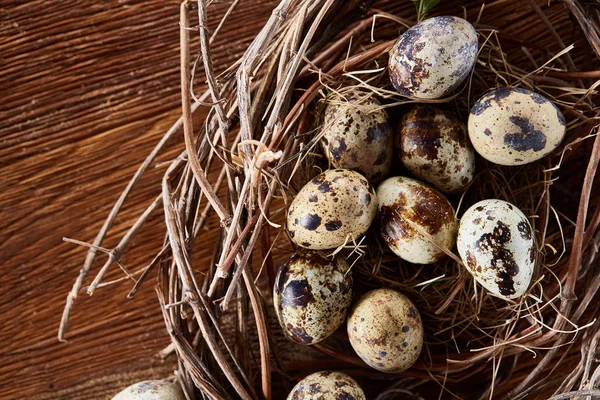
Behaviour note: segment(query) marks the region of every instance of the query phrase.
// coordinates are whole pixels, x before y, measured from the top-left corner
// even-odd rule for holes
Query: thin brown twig
[[[262,391],[265,398],[268,400],[272,399],[271,374],[270,355],[266,316],[265,312],[253,279],[246,265],[240,266],[243,270],[242,274],[249,295],[254,314],[258,334],[260,350]]]
[[[132,237],[148,218],[151,213],[156,209],[162,200],[162,196],[158,195],[155,199],[140,216],[133,225],[123,237],[116,247],[110,251],[108,259],[104,265],[100,270],[88,288],[87,293],[91,296],[113,262],[118,262],[125,249],[126,249]]]
[[[153,259],[150,264],[146,267],[143,273],[140,277],[136,282],[134,286],[127,295],[128,300],[129,299],[133,298],[143,283],[147,278],[150,273],[163,259],[168,253],[170,249],[167,241],[162,248]]]
[[[65,307],[61,319],[57,336],[59,341],[64,342],[64,338],[68,328],[68,323],[71,310],[85,279],[88,275],[96,255],[96,248],[101,245],[107,233],[121,209],[125,200],[133,188],[171,138],[181,129],[183,122],[183,117],[180,117],[167,131],[138,168],[113,206],[92,244],[93,245],[88,252],[82,268],[71,290],[67,296]],[[199,107],[195,104],[191,110],[191,114]]]
[[[220,201],[206,177],[203,169],[200,164],[196,151],[195,141],[193,136],[192,113],[192,106],[189,98],[191,79],[189,67],[190,63],[190,35],[187,28],[189,25],[188,4],[186,0],[181,4],[180,13],[180,27],[181,49],[180,65],[181,73],[181,90],[182,112],[184,135],[188,160],[189,164],[200,187],[220,218],[224,226],[228,226],[231,221],[231,217]]]
[[[593,79],[600,79],[600,70],[592,71],[559,71],[549,70],[544,73],[549,76],[565,80]]]
[[[218,25],[215,29],[210,38],[209,43],[210,44],[212,44],[228,18],[233,12],[237,6],[240,0],[233,0],[229,7],[221,19]]]
[[[252,218],[246,225],[229,252],[222,265],[218,265],[218,270],[222,271],[226,275],[233,264],[239,252],[242,248],[245,240],[250,233],[255,227],[259,216],[259,214],[255,214]]]
[[[208,28],[207,23],[206,0],[200,0],[197,2],[198,12],[199,28],[200,46],[206,81],[213,103],[211,111],[214,110],[217,116],[217,120],[219,127],[219,132],[224,149],[230,149],[228,134],[231,123],[223,109],[222,104],[222,100],[214,73],[210,47],[210,41],[207,34]],[[226,169],[227,178],[230,191],[229,192],[230,196],[235,196],[234,186],[230,169]],[[228,152],[224,152],[225,163],[231,163],[230,157]]]

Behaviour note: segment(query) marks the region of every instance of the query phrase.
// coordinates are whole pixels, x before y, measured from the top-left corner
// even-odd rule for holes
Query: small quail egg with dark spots
[[[526,216],[515,206],[502,200],[490,199],[476,203],[465,212],[460,221],[457,242],[457,248],[463,262],[468,270],[478,282],[494,295],[506,299],[515,299],[524,294],[530,284],[534,269],[536,257],[535,239],[532,228]]]
[[[457,223],[453,207],[445,197],[435,189],[419,181],[404,177],[393,177],[387,179],[378,186],[377,195],[379,207],[378,214],[381,235],[391,250],[404,260],[419,264],[428,264],[438,261],[444,257],[445,253],[440,247],[450,250],[454,247],[456,236]]]
[[[423,327],[419,312],[412,302],[404,295],[394,290],[388,289],[377,289],[369,292],[360,298],[351,311],[348,320],[347,329],[350,342],[354,350],[369,366],[380,371],[393,373],[404,371],[412,366],[418,358],[423,344]]]
[[[470,112],[468,124],[468,130],[471,141],[476,151],[484,158],[496,164],[511,166],[527,164],[543,158],[561,144],[566,132],[566,122],[562,113],[550,100],[535,92],[520,88],[499,88],[486,94],[475,103]]]
[[[287,217],[287,226],[290,237],[297,245],[314,250],[333,249],[345,244],[351,244],[360,240],[369,228],[376,214],[377,202],[375,191],[365,177],[354,171],[342,169],[337,169],[326,171],[316,176],[301,189],[290,205]]]
[[[366,400],[365,394],[356,381],[349,376],[343,373],[335,371],[321,371],[307,376],[296,385],[288,395],[287,400]]]
[[[352,300],[352,277],[347,262],[339,255],[332,258],[327,258],[327,253],[320,251],[303,250],[296,253],[280,268],[275,281],[273,295],[275,310],[280,324],[286,336],[296,342],[308,345],[320,342],[335,332],[344,321]]]
[[[352,92],[341,98],[337,96],[330,96],[327,100],[327,105],[324,111],[324,116],[321,141],[325,154],[332,166],[339,168],[350,169],[362,173],[371,183],[377,183],[386,177],[391,165],[392,157],[392,132],[387,113],[376,99],[361,92]]]
[[[159,380],[150,380],[136,383],[126,388],[113,397],[112,400],[185,400],[185,397],[180,388],[177,384],[171,382]]]
[[[475,168],[475,158],[474,151],[468,139],[466,126],[452,114],[439,108],[429,105],[417,105],[402,118],[396,138],[396,148],[398,156],[406,168],[417,177],[431,184],[443,192],[452,193],[462,192],[473,179]]]
[[[402,95],[426,99],[434,99],[446,96],[456,89],[467,77],[475,64],[478,46],[478,40],[476,32],[472,25],[464,19],[452,16],[440,16],[427,19],[408,29],[391,48],[388,68],[391,82],[397,91]]]

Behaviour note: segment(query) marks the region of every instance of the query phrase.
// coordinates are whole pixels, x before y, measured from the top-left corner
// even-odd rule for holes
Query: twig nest
[[[350,342],[356,353],[371,367],[383,372],[401,372],[411,367],[418,358],[422,347],[424,334],[423,327],[419,312],[412,302],[404,295],[391,289],[377,289],[369,292],[360,298],[352,310],[348,319],[347,329]]]
[[[431,105],[417,105],[404,115],[401,121],[396,139],[396,151],[401,161],[408,170],[417,177],[431,184],[443,192],[452,193],[462,192],[473,179],[475,170],[475,155],[467,134],[466,126],[451,113]]]
[[[171,382],[160,380],[149,380],[136,383],[126,388],[113,397],[112,400],[185,400],[185,397],[180,388],[177,384]]]
[[[377,204],[376,194],[374,189],[364,176],[356,172],[344,169],[326,170],[318,175],[302,188],[292,202],[288,211],[287,224],[289,234],[293,242],[302,247],[316,250],[331,249],[360,240],[368,229],[376,214]]]
[[[468,124],[469,135],[474,148],[482,157],[496,164],[510,166],[527,164],[540,159],[544,157],[561,144],[566,132],[566,123],[563,114],[550,100],[535,92],[520,88],[500,88],[487,93],[475,103],[470,112]]]
[[[399,38],[390,51],[389,66],[389,75],[394,88],[402,95],[426,99],[434,99],[443,97],[448,95],[464,81],[474,66],[477,54],[478,42],[476,31],[470,23],[463,19],[452,16],[440,16],[425,20],[409,29]]]
[[[303,250],[296,253],[280,268],[275,281],[273,295],[275,309],[278,320],[286,336],[296,342],[309,345],[320,342],[335,332],[344,321],[352,300],[352,277],[347,262],[340,256],[328,258],[326,252]]]
[[[443,195],[435,189],[419,181],[404,177],[393,177],[387,179],[378,186],[377,191],[378,205],[378,216],[381,235],[391,250],[404,260],[419,264],[428,264],[441,260],[445,255],[444,249],[451,250],[454,246],[456,237],[457,223],[453,207]]]
[[[366,97],[364,93],[358,92],[353,92],[341,98],[338,96],[328,97],[324,115],[321,143],[325,154],[332,166],[339,168],[350,169],[361,173],[372,183],[377,183],[386,177],[390,169],[392,158],[392,132],[387,113],[378,100],[372,97]]]
[[[288,395],[287,400],[366,400],[365,394],[356,381],[349,376],[343,373],[335,371],[321,371],[307,376],[296,385]]]
[[[514,299],[520,297],[528,289],[533,274],[536,256],[536,247],[531,225],[525,215],[515,206],[505,201],[492,199],[478,202],[466,211],[460,221],[457,243],[457,248],[463,262],[468,270],[478,282],[493,294],[504,299]]]

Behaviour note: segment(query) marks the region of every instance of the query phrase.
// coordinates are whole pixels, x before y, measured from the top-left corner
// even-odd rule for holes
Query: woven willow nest
[[[391,88],[386,68],[388,50],[401,33],[416,22],[415,6],[409,1],[283,0],[242,58],[229,66],[218,66],[219,76],[212,65],[205,2],[184,2],[181,9],[182,117],[149,155],[109,217],[107,227],[119,211],[123,200],[171,136],[184,134],[186,148],[170,165],[153,201],[118,247],[108,252],[109,258],[87,290],[94,292],[108,268],[117,261],[133,234],[140,231],[150,212],[163,208],[167,235],[152,264],[132,273],[136,290],[142,283],[155,284],[165,321],[179,365],[176,376],[191,399],[283,399],[297,380],[317,370],[336,369],[355,377],[370,398],[548,398],[572,398],[578,395],[599,394],[597,352],[600,324],[597,320],[600,266],[596,259],[600,237],[600,199],[594,181],[600,156],[596,88],[600,75],[599,4],[582,5],[572,0],[557,1],[548,6],[532,1],[497,1],[483,6],[477,1],[443,2],[428,15],[458,15],[466,18],[477,28],[480,48],[474,72],[453,97],[440,99],[465,120],[471,106],[484,92],[503,85],[535,90],[554,101],[567,117],[568,131],[562,146],[541,161],[521,167],[499,167],[477,157],[477,177],[464,194],[448,197],[459,215],[478,200],[497,197],[515,204],[528,216],[535,230],[538,255],[530,291],[515,303],[490,296],[475,283],[456,254],[427,267],[407,264],[391,253],[376,234],[339,250],[353,265],[355,296],[375,287],[395,288],[408,296],[419,308],[426,330],[425,345],[417,365],[402,374],[383,374],[369,368],[351,350],[343,327],[323,343],[306,348],[284,339],[272,308],[271,290],[277,269],[294,251],[283,224],[287,206],[304,183],[329,166],[318,145],[321,102],[332,93],[343,99],[345,93],[356,90],[379,99],[395,123],[414,100],[399,95]],[[191,96],[194,71],[202,64],[209,90],[199,96]],[[212,259],[197,259],[199,235],[209,235],[215,246]],[[92,253],[71,293],[78,293],[94,259]],[[201,108],[210,108],[206,120],[195,121],[192,114]],[[59,335],[63,336],[73,299],[70,295]],[[196,64],[190,43],[199,39],[201,47]],[[98,249],[107,231],[103,228],[91,248]],[[203,228],[210,220],[220,221],[210,232]],[[391,175],[407,174],[398,166],[394,166]]]

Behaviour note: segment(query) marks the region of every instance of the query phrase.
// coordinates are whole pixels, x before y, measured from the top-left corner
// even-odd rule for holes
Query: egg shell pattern
[[[158,380],[150,380],[136,383],[126,388],[113,397],[112,400],[186,400],[180,388],[177,384],[171,382]]]
[[[287,400],[366,400],[365,394],[356,381],[349,376],[343,373],[334,371],[322,371],[307,376],[296,385],[288,395]]]
[[[375,289],[362,296],[350,312],[347,328],[350,342],[356,353],[371,367],[383,372],[401,372],[411,367],[419,357],[423,342],[423,326],[419,312],[412,302],[404,295],[391,289]]]
[[[275,281],[273,295],[275,310],[280,324],[286,336],[296,342],[303,344],[312,344],[320,342],[335,332],[344,321],[352,300],[352,277],[347,263],[342,256],[336,256],[332,259],[327,257],[327,252],[304,250],[294,254],[279,270]]]
[[[475,103],[470,112],[468,123],[468,130],[471,141],[475,149],[482,157],[496,164],[510,166],[527,164],[543,158],[561,144],[566,132],[566,121],[561,111],[549,100],[540,94],[521,88],[500,88],[487,93]]]
[[[397,91],[402,95],[426,99],[434,99],[446,96],[456,89],[466,78],[472,69],[476,60],[478,45],[478,40],[476,32],[472,25],[464,19],[452,16],[440,16],[425,20],[409,29],[399,38],[390,51],[389,68],[390,80]]]
[[[405,167],[417,177],[431,184],[443,192],[450,193],[462,192],[473,179],[475,170],[475,158],[474,151],[468,139],[466,126],[452,114],[439,108],[428,105],[417,105],[404,115],[399,126],[399,131],[396,137],[396,151]]]
[[[466,267],[478,282],[496,296],[506,299],[514,299],[520,297],[529,287],[533,273],[537,252],[532,228],[527,218],[516,206],[501,200],[492,199],[479,202],[472,206],[465,212],[460,221],[457,242],[458,251]]]
[[[431,235],[435,242],[450,250],[454,247],[456,236],[457,224],[454,209],[445,197],[435,189],[419,181],[404,177],[393,177],[387,179],[378,186],[377,195],[379,205],[378,214],[381,235],[391,250],[404,260],[419,264],[428,264],[438,261],[444,257],[445,253],[423,235],[419,231]]]
[[[356,172],[343,169],[336,169],[326,171],[316,176],[302,188],[292,202],[288,211],[287,224],[289,234],[293,242],[300,246],[310,249],[319,250],[336,248],[345,243],[351,244],[353,240],[358,241],[367,231],[376,214],[377,202],[375,191],[365,177]]]
[[[330,99],[324,112],[323,131],[321,142],[325,154],[333,167],[354,170],[362,174],[372,183],[381,182],[387,175],[391,165],[393,148],[392,131],[387,113],[375,98],[356,93],[346,95],[347,101],[340,99]]]

